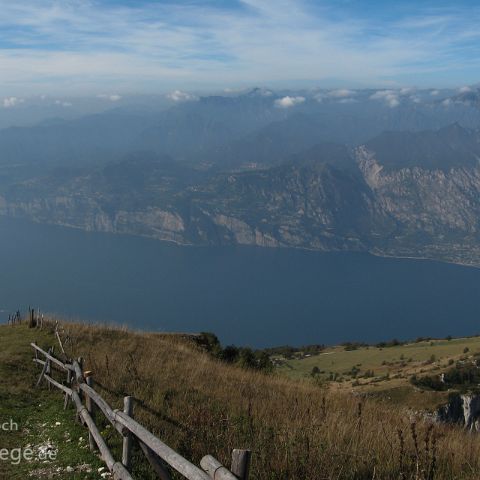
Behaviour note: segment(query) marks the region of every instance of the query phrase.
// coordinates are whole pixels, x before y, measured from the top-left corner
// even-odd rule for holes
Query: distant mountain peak
[[[457,121],[455,121],[455,122],[444,127],[440,129],[437,133],[441,135],[448,134],[454,134],[458,135],[459,134],[468,136],[472,134],[472,130],[468,129],[464,127]]]
[[[244,96],[251,97],[269,97],[273,95],[272,91],[263,87],[254,87],[246,93],[245,92]]]
[[[366,147],[374,153],[379,163],[388,168],[392,169],[419,167],[434,170],[448,170],[452,168],[456,168],[477,166],[480,153],[479,133],[465,128],[457,122],[435,131],[430,130],[418,132],[398,132],[392,131],[384,132],[367,143]]]

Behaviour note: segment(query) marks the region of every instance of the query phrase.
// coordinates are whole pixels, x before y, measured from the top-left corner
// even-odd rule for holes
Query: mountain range
[[[414,94],[384,93],[378,100],[370,90],[310,97],[302,92],[286,95],[257,89],[237,96],[214,96],[201,98],[158,111],[135,111],[123,108],[67,120],[45,121],[35,126],[0,129],[0,214],[89,230],[146,236],[187,245],[223,245],[234,244],[302,248],[329,251],[363,251],[381,255],[420,257],[480,266],[480,114],[477,91],[440,98],[423,91]]]

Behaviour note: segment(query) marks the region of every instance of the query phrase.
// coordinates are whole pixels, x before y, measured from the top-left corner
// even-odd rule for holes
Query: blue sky
[[[398,86],[437,87],[460,86],[480,82],[480,7],[475,1],[345,0],[192,0],[188,1],[104,0],[0,0],[0,95],[54,94],[59,95],[158,93],[176,89],[212,89],[262,85],[276,87],[318,86],[333,87],[394,87]]]

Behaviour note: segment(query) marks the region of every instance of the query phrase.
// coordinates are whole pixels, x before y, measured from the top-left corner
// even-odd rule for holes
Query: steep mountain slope
[[[0,166],[22,165],[63,166],[93,165],[110,161],[130,150],[132,144],[137,137],[153,121],[151,116],[127,114],[115,112],[91,115],[68,121],[60,120],[40,123],[39,125],[28,127],[13,127],[0,130]]]
[[[335,142],[355,146],[369,141],[386,130],[393,133],[407,131],[412,132],[412,142],[421,141],[427,129],[432,130],[446,128],[455,121],[465,127],[474,127],[480,124],[480,112],[469,105],[461,104],[453,104],[447,108],[443,105],[427,104],[423,105],[411,104],[401,105],[394,109],[373,103],[368,98],[362,102],[325,104],[314,101],[306,102],[281,119],[274,121],[265,126],[239,138],[206,152],[210,161],[218,165],[229,166],[259,165],[264,167],[286,162],[291,155],[298,154],[311,147],[324,142]]]
[[[374,139],[366,143],[366,148],[370,151],[375,152],[375,157],[384,167],[392,169],[409,168],[417,167],[432,170],[441,170],[446,172],[452,168],[474,168],[478,166],[480,161],[480,132],[462,128],[459,124],[455,123],[436,131],[408,132],[397,132],[391,131],[383,133]]]
[[[185,244],[217,245],[234,243],[252,245],[294,247],[324,250],[361,250],[380,254],[435,258],[464,263],[480,265],[480,151],[479,132],[455,124],[435,132],[388,132],[354,149],[332,143],[320,144],[290,158],[288,162],[270,168],[218,173],[192,169],[165,156],[139,153],[97,169],[63,171],[3,187],[0,191],[0,214],[25,217],[41,222],[61,224],[91,230],[142,235]]]

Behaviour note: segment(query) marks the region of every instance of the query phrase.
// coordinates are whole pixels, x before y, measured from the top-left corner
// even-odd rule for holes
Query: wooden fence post
[[[126,469],[130,469],[131,465],[132,449],[133,442],[132,435],[129,431],[123,438],[123,444],[122,463]],[[130,396],[126,396],[124,399],[124,413],[129,416],[133,418],[133,398]]]
[[[232,457],[231,472],[239,478],[239,480],[248,480],[251,458],[251,450],[234,449],[232,453]]]
[[[79,366],[79,367],[83,378],[84,372],[84,361],[83,357],[78,357],[77,362]],[[83,392],[79,391],[79,395],[82,400],[82,393]]]
[[[41,383],[43,379],[44,375],[49,373],[48,368],[49,370],[49,361],[51,361],[47,358],[44,360],[46,360],[39,378],[36,385],[37,387],[40,386]],[[52,349],[51,347],[48,351],[48,354],[51,355],[52,353]]]
[[[56,337],[59,343],[61,350],[64,355],[66,355],[66,354],[61,338],[57,328],[56,326],[55,333]]]
[[[35,354],[35,360],[38,360],[38,352],[35,348],[34,350]],[[39,365],[36,361],[37,368],[38,368],[40,364]],[[37,344],[36,340],[35,342],[33,342],[36,346]]]
[[[51,361],[48,357],[46,360],[47,368],[45,373],[49,376],[51,376]],[[48,382],[48,390],[52,390],[50,389],[52,388],[50,382]],[[52,355],[53,353],[53,349],[50,349],[51,353]]]
[[[171,475],[167,469],[166,465],[160,457],[152,451],[149,447],[139,440],[138,442],[140,447],[148,461],[150,465],[160,479],[161,480],[171,480]]]
[[[79,366],[82,376],[83,378],[83,368],[84,360],[82,357],[78,357],[77,361]],[[78,409],[76,413],[76,418],[78,422],[78,423],[83,424],[83,420],[81,415],[78,413]],[[82,400],[83,402],[83,393],[79,388],[78,391],[78,396],[81,402]]]
[[[94,412],[94,404],[90,396],[86,395],[85,394],[86,400],[86,407],[88,412],[94,421],[95,421]],[[92,433],[89,431],[89,442],[90,450],[92,451],[96,449],[96,444],[93,437]],[[88,372],[88,376],[87,374],[85,374],[86,378],[86,382],[88,386],[93,388],[93,383],[92,372]]]
[[[71,388],[72,380],[72,374],[71,370],[67,370],[67,385],[70,389]],[[67,409],[70,398],[70,396],[66,393],[65,392],[64,409],[65,410]]]

